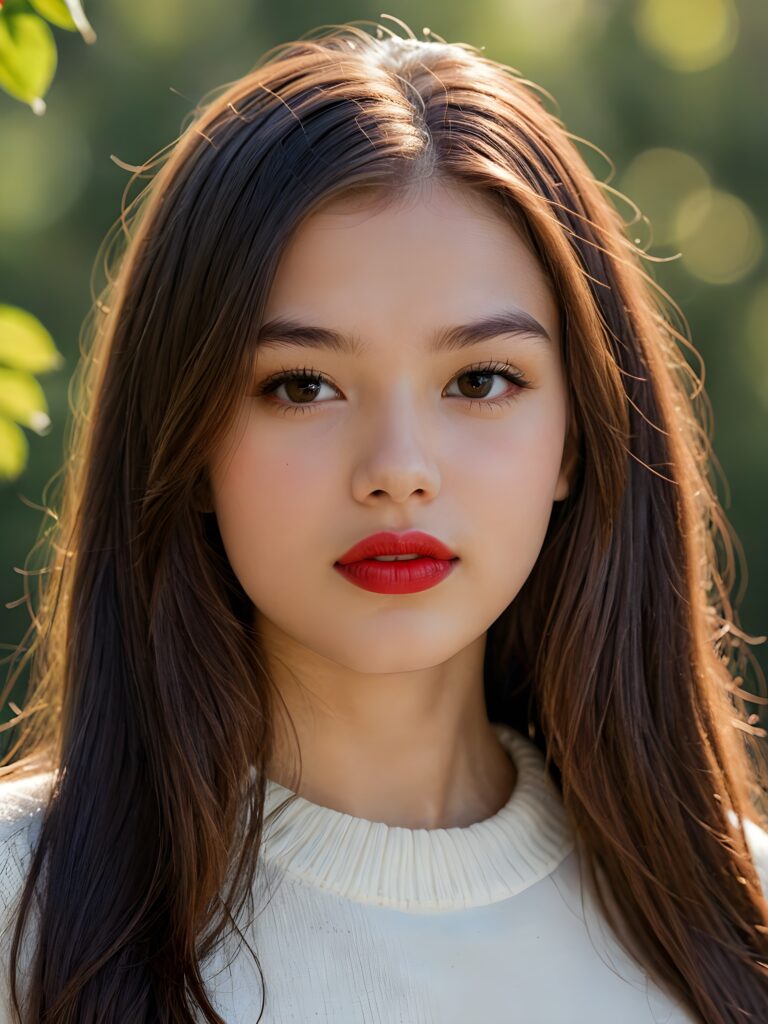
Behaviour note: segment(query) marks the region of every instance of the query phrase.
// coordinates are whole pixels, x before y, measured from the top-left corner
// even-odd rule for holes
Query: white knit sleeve
[[[745,834],[758,874],[764,894],[768,897],[768,833],[754,822],[749,819],[745,818],[744,825]]]
[[[20,899],[31,861],[51,780],[50,774],[40,774],[24,779],[0,783],[0,1024],[17,1024],[17,1017],[11,1010],[10,987],[10,952]],[[20,966],[22,972],[30,949],[30,936],[34,931],[35,911],[34,902],[22,943]],[[19,978],[23,989],[23,973]]]

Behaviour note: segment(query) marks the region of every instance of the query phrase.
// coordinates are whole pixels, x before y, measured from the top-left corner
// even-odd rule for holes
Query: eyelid
[[[524,391],[536,386],[518,369],[505,361],[487,361],[462,369],[452,376],[449,384],[466,374],[475,373],[483,375],[503,377],[514,389],[504,395],[493,397],[469,398],[465,396],[450,396],[461,398],[464,406],[470,410],[476,406],[480,406],[483,412],[491,412],[508,405],[517,400]],[[329,386],[335,390],[340,391],[327,375],[306,367],[290,370],[284,368],[270,376],[257,387],[254,398],[261,398],[277,412],[283,414],[310,413],[327,402],[286,402],[276,398],[275,393],[287,381],[301,379]]]
[[[271,384],[298,377],[317,378],[335,388],[340,390],[328,374],[310,367],[288,367],[281,365],[281,369],[268,375],[265,379],[255,386],[255,394],[260,395]],[[473,363],[461,369],[454,374],[451,381],[464,374],[476,372],[501,373],[505,371],[515,376],[522,387],[533,387],[532,383],[518,367],[508,361],[491,359]]]

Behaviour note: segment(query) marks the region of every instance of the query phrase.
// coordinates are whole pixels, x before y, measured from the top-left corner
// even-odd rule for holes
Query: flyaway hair
[[[344,195],[385,204],[428,182],[455,183],[486,197],[523,233],[548,275],[559,308],[576,478],[568,498],[555,504],[541,555],[517,597],[489,629],[484,682],[489,718],[528,733],[544,753],[608,920],[649,974],[707,1024],[764,1020],[768,982],[768,907],[742,827],[745,818],[767,827],[765,735],[745,706],[753,697],[742,686],[747,654],[732,604],[733,540],[714,491],[707,402],[683,349],[691,345],[644,264],[651,259],[630,241],[610,187],[597,181],[540,89],[469,45],[370,32],[356,23],[324,28],[269,51],[250,73],[205,98],[174,143],[135,173],[150,180],[126,208],[109,241],[109,281],[94,302],[72,397],[68,452],[53,523],[39,539],[47,548],[38,604],[5,692],[29,662],[29,690],[5,759],[8,779],[42,768],[56,772],[14,929],[12,989],[23,1024],[221,1022],[207,995],[200,967],[246,902],[257,869],[276,697],[248,599],[225,557],[214,514],[206,511],[209,461],[247,390],[258,330],[278,261],[292,233],[308,214]],[[20,986],[21,939],[34,914],[36,935]]]

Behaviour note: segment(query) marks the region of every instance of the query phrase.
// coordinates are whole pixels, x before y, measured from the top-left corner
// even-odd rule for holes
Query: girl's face
[[[409,672],[443,664],[480,638],[518,593],[539,556],[554,502],[569,493],[564,464],[568,398],[561,360],[557,308],[540,265],[514,227],[483,199],[461,188],[442,185],[423,190],[384,210],[337,200],[301,223],[282,258],[265,311],[265,323],[280,318],[332,332],[357,347],[280,343],[266,330],[261,333],[249,395],[211,466],[213,503],[227,555],[242,586],[256,606],[255,626],[297,665],[370,674]],[[340,575],[333,565],[354,543],[378,531],[411,529],[434,535],[460,556],[451,573],[437,585],[418,593],[386,594],[365,591]],[[523,312],[538,321],[542,334],[493,333],[469,346],[433,347],[433,340],[448,329],[490,317]],[[264,395],[258,389],[283,369],[298,374]]]

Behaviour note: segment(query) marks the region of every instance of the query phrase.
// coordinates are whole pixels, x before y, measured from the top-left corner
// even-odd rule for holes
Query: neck
[[[343,674],[315,671],[301,675],[272,670],[284,708],[276,723],[274,752],[267,777],[312,802],[356,817],[400,827],[430,829],[468,826],[494,814],[507,803],[516,783],[516,768],[487,717],[482,680],[483,644],[470,647],[449,664],[422,671],[345,678]]]

